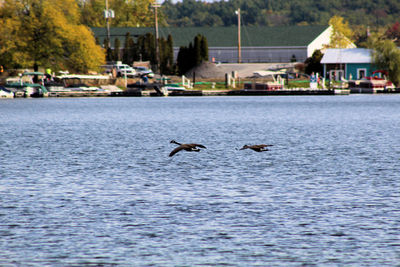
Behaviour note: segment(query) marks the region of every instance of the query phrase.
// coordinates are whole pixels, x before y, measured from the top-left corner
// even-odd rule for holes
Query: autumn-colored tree
[[[54,70],[61,69],[67,69],[82,72],[86,72],[90,70],[97,70],[100,65],[104,63],[104,53],[101,47],[96,44],[94,36],[88,27],[79,24],[80,18],[79,9],[75,0],[33,0],[27,1],[9,0],[5,0],[0,8],[0,64],[10,67],[32,67],[37,71],[39,66],[46,67],[50,67]]]
[[[116,17],[110,20],[111,27],[149,27],[154,25],[154,16],[150,5],[154,3],[154,0],[108,0],[108,8],[114,11]],[[81,1],[82,23],[92,27],[104,27],[106,22],[104,18],[103,13],[106,7],[104,0],[88,0],[84,1]]]
[[[345,19],[344,18],[339,16],[333,16],[329,21],[329,25],[331,25],[333,29],[332,32],[331,37],[331,41],[329,47],[334,48],[347,48],[352,45],[352,41],[353,33],[349,26],[348,22],[343,20]]]
[[[81,1],[80,6],[80,10],[82,15],[81,18],[81,22],[85,25],[87,25],[93,27],[104,27],[106,22],[104,16],[105,5],[105,1],[103,0],[84,0],[86,1]]]
[[[384,35],[388,38],[392,40],[399,46],[400,44],[400,22],[396,22],[396,23],[389,27]]]
[[[361,25],[354,25],[352,26],[353,32],[353,36],[355,45],[359,48],[367,48],[368,44],[368,39],[370,35],[371,31],[370,27],[369,26]]]

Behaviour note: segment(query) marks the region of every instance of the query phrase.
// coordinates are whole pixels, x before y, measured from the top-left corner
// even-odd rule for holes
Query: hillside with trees
[[[297,25],[327,25],[330,18],[336,15],[342,17],[352,25],[361,25],[373,27],[384,26],[395,23],[400,16],[400,0],[356,0],[350,1],[328,0],[323,1],[315,0],[284,0],[280,1],[264,0],[239,0],[217,1],[212,3],[193,0],[185,0],[175,3],[171,0],[164,0],[159,10],[160,24],[164,26],[230,26],[237,25],[237,16],[234,11],[241,8],[241,19],[243,25],[274,26]],[[153,10],[151,6],[154,0],[108,0],[109,8],[115,11],[116,17],[110,22],[113,27],[146,27],[153,26]],[[105,0],[78,0],[82,15],[82,24],[95,27],[104,26],[103,10],[105,9]]]
[[[400,0],[358,0],[348,1],[328,0],[324,1],[314,0],[284,0],[280,1],[264,0],[238,0],[218,1],[209,3],[196,0],[185,0],[175,3],[171,0],[165,0],[159,9],[158,18],[160,26],[183,27],[189,27],[196,26],[200,27],[231,26],[237,26],[237,16],[235,12],[239,7],[241,11],[241,25],[246,26],[276,26],[299,25],[328,25],[333,16],[339,17],[348,23],[353,32],[351,40],[361,47],[366,47],[367,32],[383,32],[394,25],[400,19]],[[153,0],[108,0],[109,8],[115,11],[115,18],[110,21],[111,27],[154,27],[154,10],[152,6]],[[105,7],[105,0],[78,0],[81,11],[81,23],[90,27],[105,27],[105,21],[103,14]]]
[[[284,0],[280,1],[264,0],[237,0],[221,1],[210,3],[191,0],[184,0],[175,4],[170,0],[166,0],[162,6],[162,11],[167,19],[166,23],[172,26],[231,26],[237,24],[237,17],[234,12],[240,7],[242,16],[242,24],[247,25],[280,26],[283,25],[317,25],[328,24],[329,19],[335,15],[342,17],[352,25],[359,25],[382,26],[394,23],[400,16],[400,1],[396,0],[357,0],[349,1],[327,0],[323,1],[315,0]]]

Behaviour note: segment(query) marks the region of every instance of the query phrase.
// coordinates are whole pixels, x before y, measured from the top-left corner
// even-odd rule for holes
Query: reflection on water
[[[169,98],[23,99],[2,100],[0,104],[0,245],[0,265],[80,265],[91,264],[145,266],[204,266],[333,265],[397,265],[400,259],[399,160],[400,156],[399,129],[400,95],[359,95],[334,97],[225,97]],[[172,139],[185,143],[200,143],[208,147],[200,152],[180,152],[171,158],[167,155],[177,146],[169,143]],[[270,151],[259,153],[249,150],[238,150],[243,144],[274,144]]]

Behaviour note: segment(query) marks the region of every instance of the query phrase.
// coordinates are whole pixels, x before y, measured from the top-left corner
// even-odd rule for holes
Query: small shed
[[[337,49],[326,49],[326,50],[320,63],[323,65],[323,76],[328,79],[337,80],[345,79],[350,80],[357,80],[362,79],[365,77],[372,76],[372,73],[378,69],[373,65],[372,56],[372,50],[363,48],[355,48],[341,49]]]

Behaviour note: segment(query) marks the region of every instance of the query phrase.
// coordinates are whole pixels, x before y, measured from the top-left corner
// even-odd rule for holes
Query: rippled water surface
[[[0,266],[69,266],[73,265],[164,266],[275,266],[325,265],[396,266],[400,261],[400,95],[352,95],[317,97],[239,97],[18,99],[0,100]],[[199,143],[208,147],[199,153],[181,151],[173,157],[167,156],[176,146],[168,142],[173,139],[185,143]],[[273,144],[269,151],[260,153],[239,149],[243,144]]]

